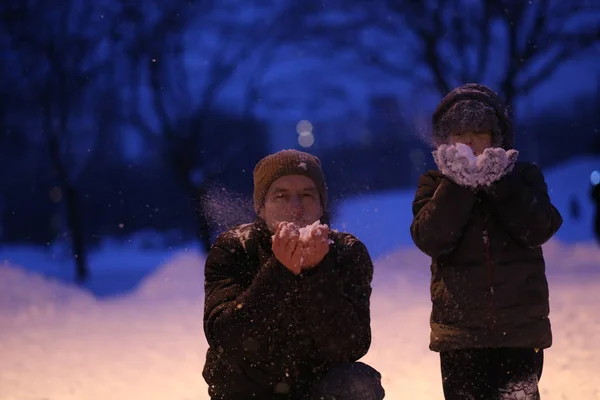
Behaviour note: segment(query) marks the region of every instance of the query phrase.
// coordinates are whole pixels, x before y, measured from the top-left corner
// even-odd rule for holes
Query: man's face
[[[488,132],[463,132],[461,133],[451,134],[449,138],[451,144],[461,143],[469,146],[472,150],[475,155],[481,155],[485,149],[492,146],[492,134]]]
[[[319,194],[315,184],[310,178],[300,175],[288,175],[279,178],[272,183],[266,195],[263,207],[259,210],[259,216],[264,219],[272,232],[275,232],[278,222],[294,222],[301,226],[305,226],[318,220],[323,216],[323,211]]]

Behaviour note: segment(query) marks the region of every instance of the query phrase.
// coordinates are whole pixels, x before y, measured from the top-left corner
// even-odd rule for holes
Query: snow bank
[[[149,269],[134,294],[108,301],[95,299],[76,287],[45,278],[16,266],[22,264],[30,271],[65,270],[56,260],[37,254],[20,254],[25,263],[0,263],[0,391],[2,400],[40,399],[53,400],[124,400],[142,398],[148,400],[208,400],[206,385],[201,375],[206,347],[202,329],[202,310],[204,257],[196,250],[180,251],[171,256],[165,253],[107,250],[93,258],[93,273],[100,278],[105,270],[111,279],[115,272],[127,274]],[[438,356],[428,350],[430,305],[428,258],[412,245],[408,231],[413,190],[369,196],[349,201],[344,204],[333,228],[353,232],[366,243],[375,261],[374,289],[372,299],[372,346],[364,360],[381,372],[388,399],[436,400],[442,398]],[[561,236],[544,246],[549,273],[554,346],[546,352],[541,392],[543,400],[600,399],[600,376],[596,372],[600,367],[600,314],[597,309],[600,286],[600,249],[583,228],[592,210],[582,197],[591,167],[596,161],[578,163],[580,179],[556,170],[547,174],[553,198],[563,215],[568,215],[569,196],[576,191],[582,198],[582,215],[579,223],[566,219],[564,232],[571,230],[579,239],[576,243]]]
[[[16,313],[4,314],[0,323],[0,385],[4,399],[93,400],[143,398],[149,400],[186,399],[208,400],[207,389],[201,375],[206,345],[202,331],[202,275],[204,259],[197,251],[178,253],[145,279],[134,294],[112,301],[94,300],[73,288],[6,265],[0,268],[0,294],[6,307],[8,298],[26,299],[29,304],[40,304],[60,298],[69,298],[70,302],[55,303],[55,312],[45,318],[19,318]],[[371,349],[364,360],[381,371],[388,399],[434,400],[442,398],[438,356],[428,350],[430,306],[428,288],[428,267],[421,264],[427,259],[414,248],[403,248],[375,260],[375,287],[372,298],[372,321],[373,341]],[[600,315],[597,311],[597,294],[600,290],[600,273],[579,277],[575,274],[564,274],[572,279],[551,278],[552,321],[555,339],[553,347],[546,352],[546,362],[541,387],[544,400],[587,399],[599,398],[600,378],[595,372],[600,366]],[[582,245],[558,245],[548,251],[548,264],[567,271],[578,270],[598,258],[598,250]]]
[[[73,285],[68,285],[58,280],[45,277],[37,273],[25,270],[24,268],[4,262],[0,264],[0,327],[7,328],[9,323],[41,318],[52,318],[65,307],[73,307],[79,309],[85,309],[95,304],[94,298],[87,292]]]
[[[159,300],[178,298],[184,297],[191,298],[203,298],[204,272],[205,257],[196,250],[186,251],[185,250],[177,253],[169,260],[144,279],[134,294],[135,298],[150,300],[150,299]]]

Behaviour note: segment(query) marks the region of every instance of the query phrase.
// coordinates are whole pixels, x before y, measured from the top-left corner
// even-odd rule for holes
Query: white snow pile
[[[62,305],[75,305],[84,307],[95,302],[92,295],[74,286],[64,283],[52,278],[48,278],[34,272],[28,271],[23,268],[12,266],[5,261],[0,264],[0,310],[10,310],[14,313],[32,312],[37,313],[42,310],[49,312]]]
[[[140,285],[134,294],[111,301],[95,300],[76,288],[43,278],[6,263],[0,267],[0,399],[94,400],[143,398],[149,400],[208,400],[207,387],[201,375],[206,347],[202,326],[202,277],[204,257],[196,251],[183,251],[173,257]],[[442,398],[438,355],[428,350],[430,305],[428,259],[410,246],[375,260],[375,278],[372,299],[372,346],[364,360],[382,373],[388,399],[434,400]],[[546,352],[544,372],[540,387],[544,400],[593,399],[600,397],[600,377],[596,372],[600,365],[600,315],[597,311],[600,273],[582,275],[566,274],[570,279],[550,275],[554,346]],[[600,251],[557,244],[546,252],[549,266],[569,262],[564,271],[579,270],[578,263],[591,263]],[[43,318],[24,318],[12,308],[38,309],[50,301],[55,310]],[[56,302],[57,298],[69,299],[63,302]]]
[[[17,261],[0,263],[0,400],[127,400],[134,399],[157,400],[208,400],[207,388],[201,374],[207,346],[203,335],[202,314],[204,256],[197,251],[172,253],[128,248],[123,251],[112,248],[91,257],[92,276],[109,285],[116,271],[123,273],[145,270],[154,271],[141,283],[133,294],[108,301],[93,298],[83,290],[25,269],[56,273],[72,268],[69,256],[63,259],[35,249],[2,248],[3,258]],[[373,345],[363,360],[381,372],[387,399],[437,400],[443,398],[438,355],[429,351],[429,317],[431,310],[429,294],[430,259],[413,246],[409,231],[414,187],[406,190],[372,194],[346,200],[337,212],[340,227],[361,239],[374,257],[375,269],[371,307]],[[547,172],[546,177],[553,201],[566,219],[556,238],[544,246],[549,281],[554,344],[545,354],[545,363],[540,388],[543,400],[600,400],[600,314],[598,310],[600,287],[600,248],[591,235],[591,224],[594,208],[589,197],[589,173],[600,165],[600,158],[594,157],[572,161]],[[568,218],[572,198],[580,200],[581,215],[577,220]],[[248,229],[240,229],[242,236],[247,235]]]
[[[136,292],[136,297],[148,300],[152,299],[156,300],[186,297],[199,297],[203,294],[205,257],[195,250],[193,251],[182,251],[174,255],[163,267],[159,268],[152,274],[143,280]]]
[[[594,241],[566,244],[558,240],[553,239],[544,245],[543,250],[546,262],[547,271],[559,273],[600,272],[600,246]]]

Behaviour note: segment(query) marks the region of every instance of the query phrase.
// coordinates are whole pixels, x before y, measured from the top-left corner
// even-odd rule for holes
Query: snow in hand
[[[278,226],[279,230],[279,235],[280,237],[287,236],[295,236],[299,235],[299,233],[298,228],[296,224],[292,222],[279,222]],[[271,237],[274,238],[275,234]]]
[[[313,223],[302,227],[299,227],[297,223],[291,222],[280,222],[280,235],[284,236],[285,235],[298,235],[301,242],[306,243],[312,238],[322,235],[328,228],[328,226],[323,224],[318,220]]]
[[[469,166],[473,167],[477,165],[479,157],[480,159],[481,157],[480,156],[476,156],[473,152],[473,151],[469,146],[462,143],[456,143],[456,147],[459,155],[464,157],[468,159]]]
[[[502,148],[486,148],[482,154],[475,155],[469,146],[461,143],[451,145],[441,145],[432,153],[435,161],[441,172],[459,185],[471,188],[487,187],[502,177],[513,169],[516,160],[519,153],[517,150],[511,149],[507,151]]]
[[[328,227],[327,225],[321,224],[319,220],[318,220],[313,223],[303,227],[299,228],[300,241],[305,243],[309,241],[313,237],[321,236]]]

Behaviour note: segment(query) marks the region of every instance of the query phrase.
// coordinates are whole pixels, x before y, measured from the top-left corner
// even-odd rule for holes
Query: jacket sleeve
[[[204,330],[210,347],[221,347],[231,355],[244,355],[247,338],[252,340],[254,335],[265,336],[276,325],[278,317],[284,310],[286,297],[295,292],[296,277],[273,257],[263,265],[250,284],[244,281],[244,271],[247,256],[240,240],[230,237],[225,234],[218,238],[207,255],[205,267],[205,293]]]
[[[475,193],[470,190],[455,183],[444,177],[438,186],[435,179],[429,172],[420,177],[412,208],[414,217],[410,228],[411,236],[416,246],[422,251],[433,258],[452,252],[458,244],[471,215],[473,208],[477,201]]]
[[[304,319],[318,350],[315,356],[329,363],[354,362],[366,354],[371,344],[370,307],[371,284],[373,276],[373,265],[365,245],[353,236],[349,235],[343,241],[337,257],[331,253],[315,269],[300,275],[299,291]]]
[[[499,225],[505,228],[514,239],[523,245],[529,247],[539,247],[548,241],[561,227],[563,220],[558,210],[552,205],[545,180],[541,171],[537,165],[529,163],[522,170],[509,173],[495,184],[487,197],[496,220]]]

